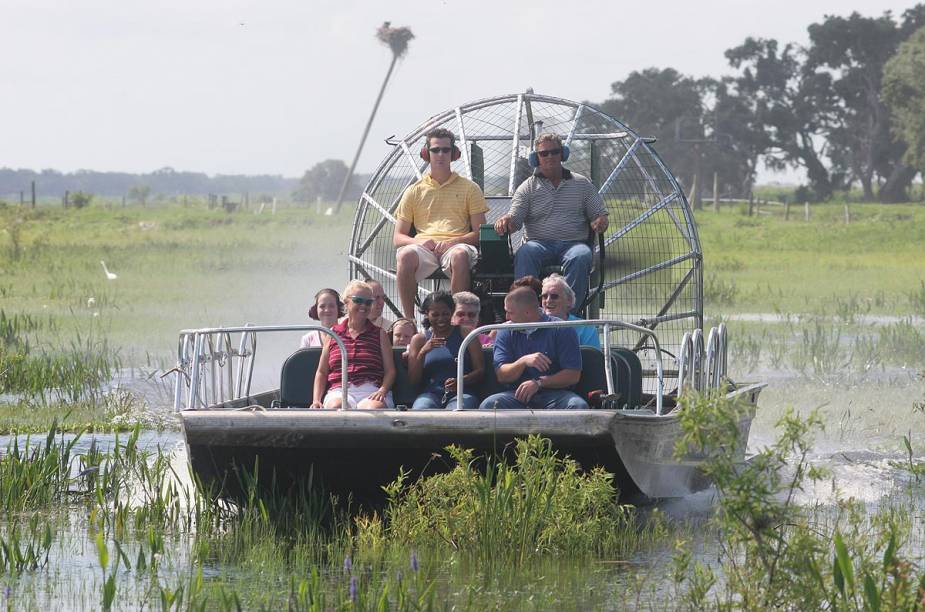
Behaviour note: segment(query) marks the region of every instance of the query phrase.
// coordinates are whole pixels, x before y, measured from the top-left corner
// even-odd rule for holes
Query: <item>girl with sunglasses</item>
[[[342,389],[341,354],[339,345],[331,339],[326,339],[315,378],[313,408],[339,409],[344,408],[375,409],[394,408],[391,391],[396,375],[391,345],[385,330],[375,325],[369,318],[374,302],[372,288],[365,282],[354,280],[348,284],[343,293],[347,314],[346,318],[331,328],[343,341],[348,353],[348,406],[342,406]]]
[[[321,289],[315,296],[314,303],[308,313],[310,318],[318,321],[324,326],[330,329],[337,321],[339,317],[344,315],[344,306],[336,290],[329,288]],[[318,331],[310,331],[301,338],[301,348],[323,347],[325,338],[330,337]]]
[[[423,391],[412,405],[412,410],[439,409],[444,408],[455,409],[457,405],[456,390],[457,356],[464,336],[460,326],[452,325],[452,316],[455,305],[452,295],[443,291],[429,294],[422,303],[421,312],[424,316],[425,332],[414,335],[409,348],[408,368],[410,381],[416,385],[424,383]],[[484,371],[483,353],[479,341],[469,343],[464,365],[465,378],[464,383],[470,389],[481,381]],[[466,409],[478,409],[479,401],[475,395],[466,392],[462,399],[462,407]]]

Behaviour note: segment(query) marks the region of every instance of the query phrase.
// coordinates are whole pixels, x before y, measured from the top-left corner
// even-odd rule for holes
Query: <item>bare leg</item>
[[[468,252],[464,249],[456,249],[452,251],[450,259],[451,285],[451,290],[453,294],[463,291],[470,291],[471,279],[470,258]]]
[[[358,409],[387,409],[388,407],[386,403],[381,401],[373,400],[367,398],[360,401],[357,405]]]
[[[401,305],[404,317],[409,319],[414,320],[414,300],[417,284],[415,277],[419,264],[419,258],[416,252],[411,249],[400,249],[397,255],[397,266],[396,277]]]

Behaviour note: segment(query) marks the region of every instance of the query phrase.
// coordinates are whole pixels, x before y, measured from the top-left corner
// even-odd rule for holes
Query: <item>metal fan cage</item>
[[[418,156],[426,133],[439,126],[452,130],[463,155],[453,165],[453,171],[480,184],[489,204],[488,222],[492,222],[508,210],[510,196],[532,170],[526,161],[536,135],[546,132],[558,133],[571,150],[565,166],[595,182],[608,209],[610,224],[605,236],[603,299],[599,317],[618,319],[655,329],[669,357],[677,355],[684,333],[703,326],[702,252],[691,209],[680,185],[651,145],[655,140],[642,137],[627,126],[590,105],[527,92],[479,100],[433,116],[402,138],[388,141],[394,145],[365,188],[358,203],[349,250],[349,274],[351,278],[376,278],[385,288],[388,305],[397,314],[399,301],[395,279],[394,214],[404,190],[422,176],[428,164]],[[636,349],[646,370],[652,372],[653,348],[633,332],[614,332],[612,343]],[[422,295],[432,288],[427,280],[418,287]]]

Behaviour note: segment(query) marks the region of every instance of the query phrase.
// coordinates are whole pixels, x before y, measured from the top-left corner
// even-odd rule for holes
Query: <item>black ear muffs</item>
[[[430,154],[428,145],[425,144],[420,151],[420,155],[421,159],[425,161],[430,162]],[[452,147],[451,161],[457,161],[461,156],[461,151],[454,143]]]
[[[538,155],[535,151],[531,151],[528,156],[528,163],[530,167],[535,168],[539,167],[539,159]],[[564,144],[561,147],[561,161],[563,162],[567,161],[569,157],[570,151],[569,147]]]

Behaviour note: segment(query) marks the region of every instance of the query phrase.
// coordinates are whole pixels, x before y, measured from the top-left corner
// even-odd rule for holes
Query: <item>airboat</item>
[[[739,437],[735,449],[723,449],[742,458],[762,384],[733,383],[727,376],[726,327],[703,331],[703,257],[693,214],[679,183],[656,152],[653,141],[591,105],[528,92],[475,101],[435,115],[403,137],[386,139],[389,150],[357,202],[346,265],[348,278],[377,279],[385,288],[387,307],[399,315],[392,234],[401,193],[427,171],[427,163],[417,155],[428,131],[442,126],[455,132],[462,153],[452,170],[480,184],[489,205],[489,224],[507,211],[515,189],[531,172],[527,159],[536,136],[543,131],[559,133],[572,152],[566,166],[591,179],[603,197],[611,218],[608,231],[594,240],[595,262],[583,310],[587,320],[530,325],[594,325],[602,336],[602,350],[582,346],[583,370],[576,392],[602,398],[595,409],[575,411],[486,410],[407,411],[415,396],[397,348],[398,379],[393,389],[397,410],[311,410],[312,384],[321,349],[300,349],[288,357],[281,367],[279,388],[254,393],[251,388],[258,339],[271,333],[327,329],[313,325],[244,326],[182,330],[179,337],[175,407],[179,413],[193,471],[204,484],[232,496],[244,479],[271,480],[280,488],[312,481],[330,492],[373,501],[402,470],[415,478],[448,469],[443,450],[452,443],[484,453],[504,453],[515,439],[537,433],[588,469],[601,465],[612,473],[622,494],[662,498],[685,496],[710,486],[701,468],[706,455],[693,449],[679,457],[674,448],[681,434],[678,395],[683,389],[718,389],[747,409],[737,411]],[[522,236],[500,242],[487,225],[472,283],[483,295],[498,299],[513,279],[511,261]],[[438,275],[419,283],[420,296],[447,284]],[[483,398],[498,385],[490,372],[477,392]],[[479,333],[500,327],[500,323],[476,329],[460,350]]]

